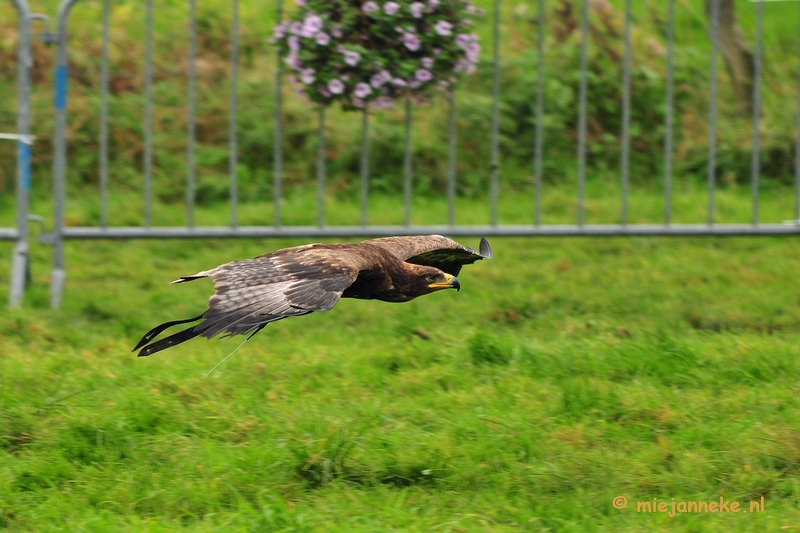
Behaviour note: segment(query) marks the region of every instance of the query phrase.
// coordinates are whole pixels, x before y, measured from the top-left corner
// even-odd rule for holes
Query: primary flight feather
[[[139,356],[147,356],[199,336],[211,338],[224,332],[227,336],[245,334],[253,335],[272,321],[331,309],[340,298],[374,299],[391,302],[405,302],[425,294],[448,288],[461,289],[456,277],[464,265],[493,256],[488,241],[482,237],[478,250],[463,246],[445,236],[426,236],[378,238],[357,243],[325,244],[312,244],[278,250],[252,259],[231,262],[194,275],[182,277],[172,283],[182,283],[208,277],[214,281],[215,292],[208,301],[208,309],[197,317],[163,323],[146,333],[133,351],[140,349]],[[201,321],[197,324],[160,340],[153,341],[159,334],[171,326]]]

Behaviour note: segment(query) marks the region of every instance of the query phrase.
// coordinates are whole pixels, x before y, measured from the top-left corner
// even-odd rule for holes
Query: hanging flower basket
[[[460,75],[472,73],[479,58],[478,36],[472,32],[473,19],[484,13],[465,0],[428,0],[424,2],[401,0],[382,2],[354,0],[296,0],[299,8],[274,29],[273,42],[278,46],[281,58],[293,73],[293,79],[303,94],[311,100],[326,106],[338,101],[346,109],[363,108],[367,105],[392,108],[394,100],[408,96],[419,100],[428,97],[434,90],[449,91]]]

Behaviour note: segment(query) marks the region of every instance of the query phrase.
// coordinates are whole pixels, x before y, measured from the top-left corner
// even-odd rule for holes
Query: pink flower
[[[416,35],[407,32],[402,35],[401,40],[408,50],[415,51],[419,50],[421,44],[419,39]]]
[[[425,57],[421,59],[421,62],[424,68],[428,69],[432,68],[434,62],[432,58],[426,57]]]
[[[304,84],[309,85],[313,83],[316,79],[315,74],[315,70],[312,68],[306,68],[301,71],[301,75],[300,79]]]
[[[303,25],[301,22],[292,22],[290,26],[290,32],[294,35],[299,35],[302,33]]]
[[[440,4],[440,0],[429,0],[428,3],[428,10],[426,11],[430,12],[434,11],[436,7]]]
[[[301,33],[304,37],[313,37],[322,27],[323,23],[320,17],[313,13],[310,13],[305,17]]]
[[[331,40],[330,35],[324,32],[319,32],[316,36],[316,43],[323,46],[327,46]]]
[[[448,22],[443,20],[436,23],[434,27],[438,35],[442,35],[444,36],[451,35],[453,25]]]
[[[372,88],[366,83],[361,82],[356,85],[354,92],[354,95],[359,98],[364,98],[372,92]]]
[[[279,25],[275,27],[273,35],[273,41],[276,41],[285,37],[285,33],[286,27],[285,23]]]
[[[370,103],[373,107],[378,108],[394,108],[394,103],[392,99],[386,96],[381,96]]]
[[[385,75],[389,73],[385,71],[372,75],[370,79],[370,83],[373,88],[378,88],[391,79],[391,75],[389,75],[387,80]]]
[[[463,50],[467,47],[471,40],[470,35],[461,33],[456,35],[455,42],[456,45]]]
[[[299,49],[300,43],[299,38],[295,35],[291,35],[287,40],[288,45],[291,51],[297,52]]]
[[[297,5],[301,7],[306,5],[306,0],[295,0]]]
[[[395,78],[392,80],[392,84],[396,86],[403,87],[407,86],[408,85],[406,81],[401,78]]]
[[[473,42],[468,45],[465,51],[468,60],[473,63],[478,62],[480,50],[481,48],[479,44]]]
[[[344,90],[344,85],[341,80],[335,78],[330,80],[327,85],[327,89],[333,94],[341,94]]]
[[[338,26],[333,26],[331,29],[331,35],[335,38],[341,38],[342,36],[341,28]]]
[[[400,8],[400,5],[395,2],[391,1],[386,3],[383,7],[384,11],[387,15],[395,15]]]
[[[302,66],[302,62],[300,61],[296,50],[291,50],[285,61],[286,63],[291,69],[296,70],[300,69]]]
[[[423,13],[423,9],[426,7],[420,2],[415,2],[410,5],[410,10],[412,14],[415,18],[421,18]]]
[[[457,73],[462,72],[464,72],[471,63],[465,59],[462,58],[457,61],[453,69],[453,71]]]
[[[331,98],[331,94],[329,90],[325,87],[320,87],[319,90],[320,93],[327,98]]]
[[[418,69],[415,73],[415,79],[421,82],[426,82],[432,80],[433,76],[431,72],[425,69]]]
[[[371,13],[376,11],[380,8],[379,7],[376,3],[372,1],[368,1],[362,5],[362,10],[366,13]]]
[[[345,63],[351,66],[356,66],[359,62],[361,57],[360,54],[354,51],[348,50],[345,49],[343,53]]]

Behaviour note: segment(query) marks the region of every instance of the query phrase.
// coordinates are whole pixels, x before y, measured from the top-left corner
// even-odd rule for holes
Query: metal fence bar
[[[530,225],[460,225],[456,226],[432,225],[406,227],[402,225],[380,226],[329,226],[322,228],[315,226],[286,226],[278,229],[273,226],[240,226],[236,229],[220,226],[187,228],[183,226],[146,228],[140,227],[73,227],[65,228],[62,237],[68,239],[81,239],[223,238],[330,237],[375,237],[397,235],[416,235],[421,231],[459,236],[527,236],[550,237],[610,236],[650,235],[655,236],[684,236],[707,235],[730,236],[769,235],[800,235],[800,227],[792,224],[761,224],[756,227],[749,224],[722,224],[710,227],[705,224],[675,224],[668,226],[657,224],[631,224],[624,226],[617,224],[597,225],[589,224],[579,227],[575,225],[544,225],[537,229]],[[51,243],[50,235],[45,235],[41,242]]]
[[[667,40],[667,85],[666,89],[665,122],[664,165],[664,223],[667,227],[671,224],[672,176],[673,138],[674,90],[674,0],[668,0]]]
[[[448,226],[452,228],[455,224],[455,206],[454,208],[456,187],[455,179],[456,147],[455,143],[456,139],[455,102],[455,92],[452,88],[449,97],[448,126],[448,156],[447,181]]]
[[[17,146],[16,177],[16,229],[7,236],[16,241],[13,249],[11,271],[9,298],[9,307],[16,308],[22,305],[28,264],[28,209],[29,203],[31,138],[18,137],[16,142]],[[30,71],[32,64],[31,14],[26,0],[12,0],[18,15],[17,84],[17,113],[16,136],[26,136],[30,135]]]
[[[717,111],[716,107],[717,101],[717,59],[719,43],[719,0],[711,0],[711,25],[712,49],[710,73],[709,108],[708,157],[708,167],[707,172],[708,192],[707,225],[711,227],[714,223],[714,199],[716,163],[716,127]]]
[[[491,158],[490,167],[491,225],[495,227],[498,223],[498,190],[499,186],[498,182],[499,158],[499,58],[500,36],[500,0],[495,0],[494,7],[493,32],[493,75],[491,133]]]
[[[109,13],[110,9],[109,0],[104,0],[103,4],[102,25],[103,23],[102,38],[101,79],[101,106],[100,129],[100,190],[101,212],[101,227],[108,227],[108,95],[109,73]]]
[[[145,84],[145,89],[144,162],[144,216],[145,226],[149,228],[152,224],[152,165],[153,159],[152,152],[153,108],[152,104],[153,90],[153,0],[146,0],[146,19]]]
[[[756,10],[757,11],[756,34],[756,47],[754,61],[753,84],[753,110],[752,108],[753,144],[751,166],[752,198],[752,225],[757,226],[759,222],[759,182],[760,160],[760,138],[759,136],[761,103],[760,86],[761,81],[762,39],[763,11],[763,2],[758,2]]]
[[[628,197],[630,152],[630,127],[631,85],[631,0],[625,0],[624,40],[623,83],[621,154],[621,222],[623,226],[628,224]]]
[[[64,0],[59,7],[56,38],[57,50],[56,54],[54,103],[55,111],[55,126],[53,144],[54,216],[53,225],[53,267],[51,279],[50,303],[53,308],[59,308],[65,280],[64,243],[66,188],[66,113],[68,69],[67,44],[67,26],[70,10],[78,0]]]
[[[587,112],[587,78],[586,74],[587,68],[588,38],[588,6],[589,0],[583,0],[581,11],[581,40],[580,65],[579,114],[578,149],[578,188],[577,211],[577,223],[580,228],[584,225],[584,198],[586,155],[586,134]]]
[[[325,197],[324,199],[325,190],[325,110],[324,106],[319,106],[318,113],[318,140],[317,163],[317,226],[322,229],[325,225]]]
[[[363,111],[362,126],[362,139],[360,165],[361,195],[361,226],[366,228],[368,219],[367,213],[368,209],[368,150],[369,144],[368,121],[368,112],[366,106]]]
[[[232,1],[231,46],[231,70],[229,145],[229,166],[231,225],[234,228],[238,226],[238,186],[237,165],[238,161],[237,138],[237,99],[238,77],[239,31],[239,0]]]
[[[407,97],[405,103],[405,135],[404,158],[404,179],[403,183],[404,203],[404,225],[407,227],[411,225],[411,197],[412,183],[411,138],[411,126],[412,120],[411,115],[412,111],[411,98]]]
[[[195,180],[195,111],[196,75],[195,63],[196,57],[196,0],[189,0],[189,49],[187,119],[187,226],[190,228],[194,226]]]
[[[544,131],[543,127],[544,77],[544,42],[545,20],[545,9],[544,0],[539,0],[538,4],[537,25],[537,73],[535,143],[535,189],[534,212],[534,223],[538,228],[541,224],[541,195],[543,160]]]
[[[273,183],[274,225],[277,228],[281,227],[281,209],[282,187],[282,85],[282,64],[279,51],[276,49],[275,92],[275,111],[274,146],[274,157],[273,166],[274,170]],[[282,23],[283,5],[283,0],[277,0],[277,23]]]

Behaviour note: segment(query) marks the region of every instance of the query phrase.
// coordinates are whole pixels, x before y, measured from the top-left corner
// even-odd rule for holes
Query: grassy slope
[[[201,309],[210,284],[166,285],[168,280],[229,259],[247,257],[291,243],[287,241],[70,243],[70,277],[63,311],[46,311],[46,272],[35,266],[28,310],[0,314],[0,526],[11,530],[186,531],[540,531],[765,531],[798,524],[800,433],[798,426],[800,306],[795,282],[800,246],[795,239],[493,239],[496,258],[463,271],[463,291],[432,295],[405,305],[343,300],[334,311],[272,324],[206,379],[205,373],[240,343],[236,340],[195,341],[149,359],[137,359],[128,351],[144,331],[160,321],[192,315]],[[621,493],[631,500],[766,500],[764,514],[669,516],[613,510],[611,499]],[[8,274],[7,253],[1,253],[0,277]],[[46,264],[39,247],[36,265]]]

